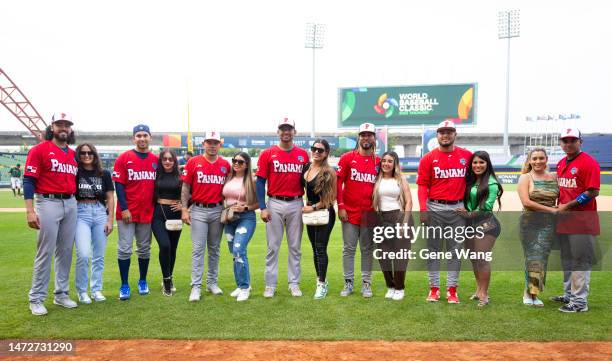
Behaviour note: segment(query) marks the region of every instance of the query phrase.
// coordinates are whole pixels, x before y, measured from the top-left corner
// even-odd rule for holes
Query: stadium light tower
[[[320,49],[323,48],[325,25],[323,24],[311,23],[307,23],[305,29],[305,48],[312,49],[312,117],[311,134],[311,138],[315,138],[315,54],[316,49]]]
[[[498,15],[498,35],[499,39],[507,39],[507,60],[506,83],[506,94],[505,117],[504,129],[503,146],[508,155],[510,155],[510,151],[508,137],[509,115],[510,84],[510,42],[511,38],[518,37],[520,36],[520,10],[516,9],[517,10],[510,10],[500,11]]]

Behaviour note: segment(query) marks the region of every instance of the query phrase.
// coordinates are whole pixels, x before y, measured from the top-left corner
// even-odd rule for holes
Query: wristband
[[[587,203],[591,201],[592,198],[589,197],[586,193],[582,193],[575,199],[578,204],[581,205],[587,204]]]

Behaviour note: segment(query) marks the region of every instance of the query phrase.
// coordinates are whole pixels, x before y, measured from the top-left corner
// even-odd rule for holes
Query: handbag
[[[182,227],[183,223],[181,219],[174,219],[168,220],[165,214],[164,210],[163,205],[159,204],[162,211],[163,215],[166,220],[165,221],[165,226],[166,230],[171,231],[178,231],[182,230]]]
[[[323,225],[327,225],[329,222],[329,209],[322,209],[324,210],[319,210],[308,213],[302,213],[302,218],[303,224],[308,225],[316,226]]]
[[[220,217],[220,222],[223,224],[231,223],[239,218],[239,215],[231,208],[233,205],[231,206],[226,206],[222,211]],[[240,195],[238,199],[238,200],[236,204],[240,202]]]

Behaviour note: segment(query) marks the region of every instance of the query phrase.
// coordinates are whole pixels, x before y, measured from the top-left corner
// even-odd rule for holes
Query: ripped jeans
[[[248,211],[243,213],[239,213],[239,219],[225,225],[225,232],[229,249],[233,257],[233,264],[235,280],[238,288],[245,289],[250,288],[250,276],[247,252],[247,246],[254,233],[256,225],[256,217],[254,211]]]

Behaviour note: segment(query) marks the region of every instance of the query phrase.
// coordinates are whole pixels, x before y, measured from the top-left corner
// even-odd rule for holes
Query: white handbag
[[[308,213],[302,213],[303,224],[317,226],[321,225],[325,225],[329,223],[329,209],[322,209],[324,210],[319,210]]]
[[[183,224],[182,220],[166,220],[165,223],[165,228],[169,231],[178,231],[182,229],[182,224]]]

